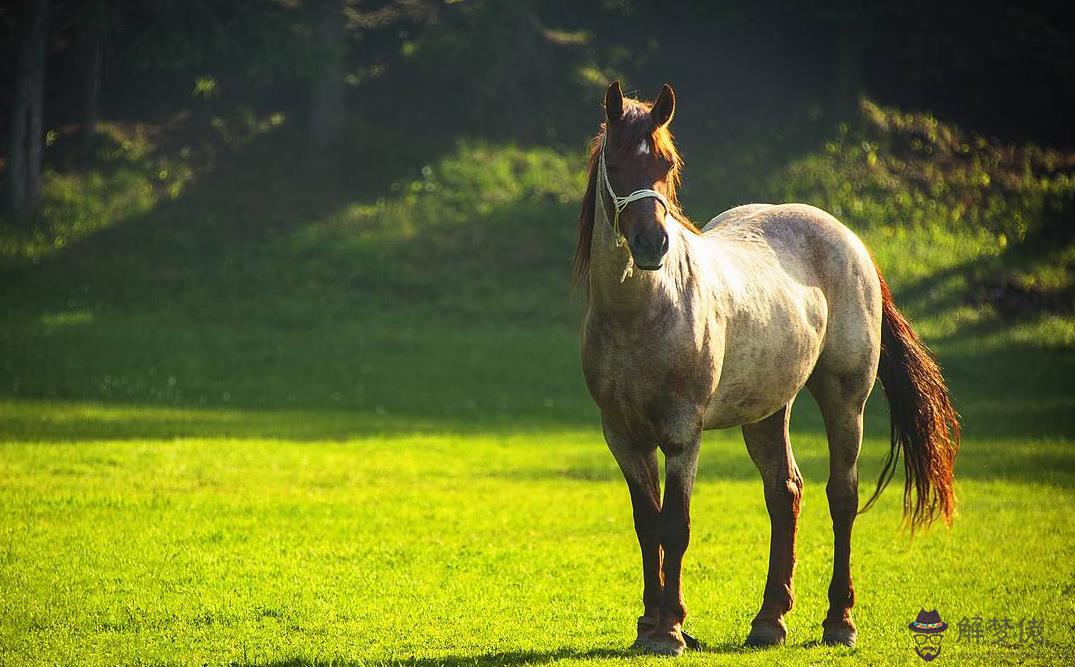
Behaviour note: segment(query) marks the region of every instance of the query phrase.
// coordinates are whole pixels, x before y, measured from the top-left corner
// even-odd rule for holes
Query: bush
[[[768,183],[768,194],[775,200],[801,200],[822,207],[859,229],[920,224],[983,228],[996,235],[1002,246],[1009,240],[1022,240],[1058,218],[1048,215],[1056,203],[1075,194],[1075,154],[1026,145],[1003,144],[942,122],[927,113],[906,113],[862,101],[859,120],[853,125],[841,125],[835,137],[824,145],[824,149],[793,162]]]

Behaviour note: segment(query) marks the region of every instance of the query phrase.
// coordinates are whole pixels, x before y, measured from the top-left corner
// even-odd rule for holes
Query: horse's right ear
[[[623,117],[623,96],[619,81],[618,80],[611,83],[606,91],[604,104],[606,116],[610,124],[617,122]]]

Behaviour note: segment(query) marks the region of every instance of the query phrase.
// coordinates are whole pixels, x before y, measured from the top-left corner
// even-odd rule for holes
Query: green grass
[[[6,444],[3,455],[3,635],[7,664],[42,662],[92,664],[306,664],[311,662],[453,664],[477,660],[508,664],[566,659],[625,663],[639,594],[636,549],[624,487],[593,429],[544,433],[370,437],[338,441],[250,438],[145,439]],[[855,651],[814,647],[825,605],[830,541],[824,496],[825,444],[813,434],[796,440],[807,484],[799,546],[798,602],[790,617],[791,645],[770,651],[745,651],[739,647],[763,588],[768,528],[759,484],[738,440],[728,434],[708,437],[694,504],[694,535],[685,570],[691,629],[710,647],[688,663],[915,663],[906,626],[921,606],[938,608],[950,624],[965,616],[1041,618],[1046,627],[1046,645],[1020,648],[946,640],[945,659],[950,664],[1020,660],[1058,665],[1071,651],[1072,519],[1071,475],[1030,470],[1004,475],[1003,463],[1047,454],[1071,463],[1062,443],[977,440],[969,444],[967,460],[996,457],[993,467],[964,475],[959,488],[962,506],[955,528],[909,539],[894,530],[899,519],[895,493],[857,523],[855,561],[861,646]],[[875,438],[866,449],[875,455],[883,445]]]
[[[600,436],[597,414],[583,387],[576,346],[580,305],[566,285],[582,155],[518,146],[469,142],[330,173],[281,165],[289,137],[268,131],[167,197],[112,215],[57,246],[10,234],[0,284],[0,664],[169,665],[445,664],[664,663],[626,652],[640,608],[639,565],[625,486]],[[823,492],[827,461],[820,419],[808,396],[796,406],[792,439],[806,482],[789,646],[760,652],[741,648],[764,583],[769,529],[759,480],[735,431],[707,434],[694,501],[694,531],[684,570],[690,629],[708,648],[680,660],[690,664],[918,664],[907,625],[921,608],[937,608],[950,626],[938,664],[1064,664],[1075,651],[1075,321],[1064,311],[1038,311],[1010,320],[970,295],[977,272],[1018,264],[992,228],[934,220],[859,226],[909,313],[940,356],[965,422],[966,440],[956,468],[960,509],[954,527],[911,536],[901,531],[897,487],[856,523],[854,564],[860,644],[855,650],[818,647],[830,561],[831,531]],[[957,620],[975,617],[1043,620],[1044,643],[1018,645],[958,640]],[[885,403],[876,393],[869,406],[862,464],[863,496],[870,491],[887,448]],[[1020,256],[1018,270],[1043,277],[1056,270]]]

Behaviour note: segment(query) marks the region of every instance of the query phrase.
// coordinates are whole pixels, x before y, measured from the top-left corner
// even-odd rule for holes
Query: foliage
[[[169,156],[155,153],[145,125],[122,126],[114,123],[102,123],[95,141],[96,152],[88,169],[48,169],[44,176],[43,204],[36,220],[26,227],[0,223],[0,259],[23,258],[35,261],[91,234],[128,218],[149,212],[162,198],[177,199],[195,175],[191,164],[181,156]],[[72,137],[64,137],[63,142],[72,143]]]
[[[374,205],[358,204],[335,216],[328,224],[341,227],[344,232],[358,239],[369,233],[380,233],[396,238],[412,238],[418,233],[433,233],[436,225],[472,223],[508,206],[554,200],[564,204],[581,198],[580,186],[584,176],[579,170],[579,156],[567,155],[543,148],[524,150],[516,146],[495,146],[485,143],[462,142],[456,151],[433,164],[421,167],[421,177],[407,182],[393,182],[390,187],[392,198],[379,198]]]
[[[225,67],[241,71],[246,77],[262,81],[305,74],[313,65],[316,48],[301,11],[304,4],[282,1],[240,0],[232,2],[215,2],[207,0],[182,1],[129,6],[127,21],[142,27],[141,33],[125,45],[122,51],[124,62],[135,69],[152,72],[187,71],[203,71]]]
[[[594,69],[596,60],[590,35],[584,31],[566,31],[542,17],[542,4],[529,0],[517,2],[487,2],[463,3],[443,13],[435,29],[425,31],[402,44],[401,77],[411,89],[411,102],[440,109],[447,101],[452,123],[500,139],[507,137],[528,142],[558,140],[560,131],[575,124],[582,109],[579,99],[597,100],[608,80],[600,75],[600,83],[572,74],[587,67]]]
[[[807,200],[862,229],[911,225],[982,228],[998,236],[999,244],[1024,240],[1030,233],[1039,231],[1053,203],[1075,194],[1075,155],[1032,145],[1004,145],[940,121],[928,113],[908,113],[863,101],[859,121],[853,125],[841,124],[836,137],[824,144],[824,150],[796,160],[769,182],[769,194],[775,200]]]

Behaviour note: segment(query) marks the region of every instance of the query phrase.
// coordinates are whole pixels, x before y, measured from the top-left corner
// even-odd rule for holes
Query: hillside
[[[392,152],[390,135],[359,149],[367,164],[296,167],[278,156],[299,154],[285,120],[277,115],[218,130],[215,142],[194,149],[183,141],[190,127],[111,125],[96,167],[58,169],[49,175],[43,225],[29,234],[3,228],[5,326],[0,388],[17,413],[37,414],[25,401],[65,399],[95,405],[146,405],[172,409],[320,410],[332,416],[318,425],[290,426],[325,437],[375,429],[461,429],[591,423],[594,415],[578,374],[575,336],[581,298],[570,294],[567,274],[584,166],[582,152],[463,140],[427,161]],[[811,152],[758,175],[756,189],[772,200],[801,200],[833,210],[865,238],[904,305],[945,362],[970,427],[1060,429],[1071,427],[1072,316],[1071,156],[1030,146],[999,145],[924,115],[905,114],[866,103],[861,116]],[[193,412],[189,419],[149,420],[152,433],[212,433],[231,422]],[[1039,407],[998,418],[994,396],[1014,386],[1050,398]],[[689,166],[683,196],[689,211],[708,174],[703,158],[683,144]],[[258,430],[279,428],[270,421],[243,427]]]

